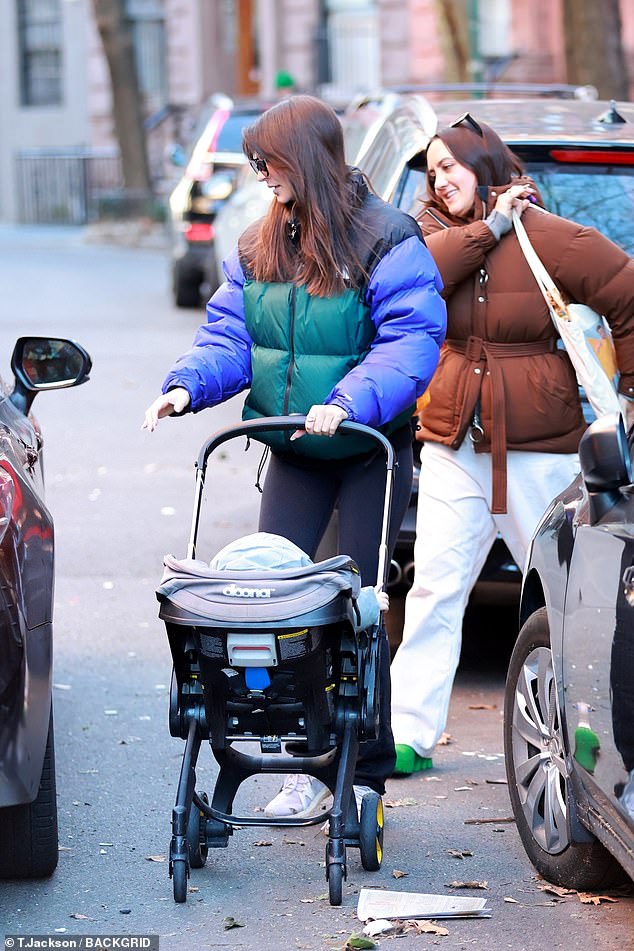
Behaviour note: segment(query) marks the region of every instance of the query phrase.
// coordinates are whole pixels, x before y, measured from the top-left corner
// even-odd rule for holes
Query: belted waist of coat
[[[491,382],[491,408],[492,418],[491,441],[492,471],[492,490],[491,511],[494,515],[506,513],[507,470],[506,463],[507,444],[506,439],[506,413],[504,381],[499,359],[533,356],[554,352],[556,348],[556,340],[552,338],[540,341],[517,343],[495,343],[471,336],[467,341],[448,339],[444,343],[448,350],[464,354],[471,363],[478,364],[487,364]],[[473,373],[473,380],[468,381],[466,397],[468,401],[467,405],[476,405],[479,394],[481,383],[477,375]]]

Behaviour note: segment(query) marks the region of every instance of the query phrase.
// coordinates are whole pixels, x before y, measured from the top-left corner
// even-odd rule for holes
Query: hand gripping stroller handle
[[[202,446],[195,464],[196,468],[196,488],[192,521],[187,557],[194,558],[195,554],[204,483],[208,458],[212,452],[225,442],[241,436],[248,436],[274,431],[293,431],[304,428],[306,418],[303,414],[289,416],[269,417],[243,422],[235,426],[226,427],[210,437]],[[371,427],[350,421],[344,420],[338,425],[337,434],[355,433],[364,435],[381,446],[386,456],[386,482],[376,586],[384,587],[387,581],[388,570],[387,545],[390,517],[394,463],[394,450],[388,439],[381,433]]]

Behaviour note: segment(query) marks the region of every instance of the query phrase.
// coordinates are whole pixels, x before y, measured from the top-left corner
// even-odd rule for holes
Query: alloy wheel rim
[[[566,815],[566,796],[567,775],[562,738],[562,729],[551,649],[539,646],[528,655],[522,667],[515,689],[512,731],[513,761],[517,792],[526,823],[539,846],[550,854],[560,854],[570,845]]]

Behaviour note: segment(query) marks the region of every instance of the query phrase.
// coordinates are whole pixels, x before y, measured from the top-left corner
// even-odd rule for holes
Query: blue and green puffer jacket
[[[238,249],[223,263],[226,280],[207,304],[207,323],[199,328],[190,351],[179,358],[163,383],[163,393],[177,386],[186,388],[191,397],[190,409],[194,412],[217,404],[248,388],[243,419],[307,412],[312,404],[333,403],[347,410],[348,419],[391,432],[406,420],[435,371],[446,328],[446,308],[440,294],[443,284],[414,219],[371,194],[360,176],[355,183],[363,199],[352,236],[368,277],[365,287],[348,289],[329,299],[309,295],[301,284],[256,282],[245,270]],[[359,440],[350,436],[327,439],[311,435],[289,443],[289,434],[270,434],[272,447],[310,458],[341,458],[360,452]]]

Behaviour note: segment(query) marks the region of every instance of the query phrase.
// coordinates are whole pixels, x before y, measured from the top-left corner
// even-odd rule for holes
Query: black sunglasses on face
[[[457,127],[465,122],[470,126],[472,130],[482,138],[484,137],[482,128],[470,114],[469,112],[466,112],[449,124],[451,128]]]
[[[267,179],[269,175],[269,170],[267,164],[265,160],[259,157],[253,157],[249,158],[249,163],[251,167],[256,174],[261,174]]]

